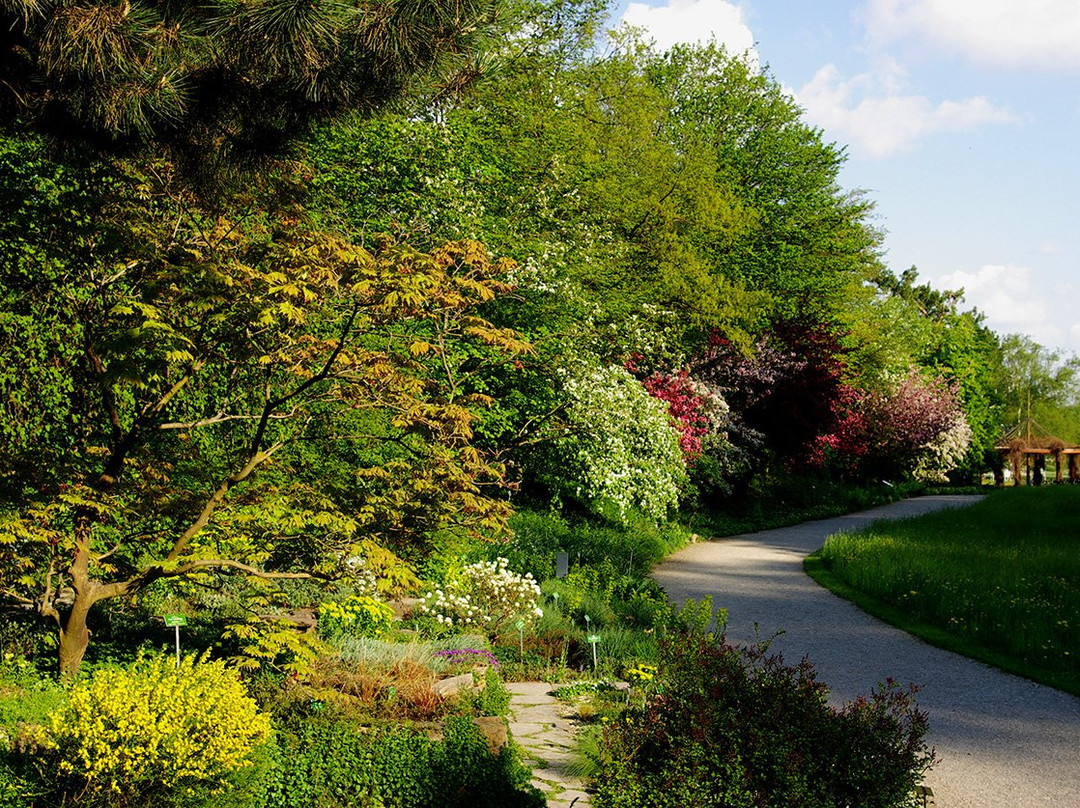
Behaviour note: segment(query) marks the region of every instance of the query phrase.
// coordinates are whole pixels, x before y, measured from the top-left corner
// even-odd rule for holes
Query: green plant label
[[[187,626],[187,620],[184,615],[176,614],[164,615],[164,622],[166,627]]]
[[[587,636],[587,641],[591,643],[597,643],[600,639],[599,635],[593,634]]]
[[[524,624],[525,626],[524,620],[518,619],[520,620],[516,621],[515,626],[519,631],[524,629]]]

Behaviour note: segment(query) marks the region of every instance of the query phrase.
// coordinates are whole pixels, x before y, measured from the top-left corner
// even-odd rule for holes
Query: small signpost
[[[591,643],[592,647],[593,662],[594,674],[597,668],[597,643],[599,642],[600,638],[598,634],[589,634],[587,637],[587,641]]]
[[[523,629],[525,624],[523,618],[516,621],[515,625],[519,632],[519,642],[520,660],[523,664]]]
[[[174,627],[175,631],[176,666],[179,667],[180,661],[180,626],[187,626],[187,621],[186,616],[179,614],[164,615],[164,623],[166,627]]]
[[[591,617],[587,614],[583,615],[587,625],[587,642],[588,641],[592,646],[593,664],[594,674],[597,668],[597,656],[596,645],[599,640],[599,635],[597,634],[588,633],[591,632]]]

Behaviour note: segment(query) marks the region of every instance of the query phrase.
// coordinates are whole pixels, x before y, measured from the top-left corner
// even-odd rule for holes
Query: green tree
[[[803,121],[801,108],[765,70],[714,45],[678,46],[651,59],[648,68],[650,77],[670,105],[665,136],[680,152],[707,151],[717,176],[714,182],[732,190],[740,207],[748,213],[749,225],[710,245],[713,265],[730,281],[770,294],[770,320],[829,323],[846,303],[850,282],[868,277],[877,267],[880,235],[868,224],[873,205],[860,194],[842,191],[837,180],[846,157],[842,149],[822,139],[822,133]]]
[[[473,72],[478,43],[490,32],[501,4],[496,0],[411,0],[407,2],[358,1],[352,4],[282,0],[248,3],[219,0],[208,3],[127,0],[117,3],[6,0],[0,7],[0,79],[0,109],[7,120],[21,119],[66,141],[88,140],[99,146],[168,146],[189,165],[212,177],[229,160],[282,152],[313,121],[355,110],[370,110],[417,91],[422,81],[437,93],[461,84]]]
[[[19,196],[38,229],[5,231],[2,246],[12,261],[0,276],[4,391],[12,415],[0,430],[0,592],[57,621],[60,669],[68,675],[78,668],[89,641],[87,618],[97,602],[142,590],[157,580],[224,570],[259,580],[340,574],[344,563],[451,525],[484,533],[501,529],[508,506],[483,494],[503,473],[470,445],[475,413],[487,400],[466,390],[463,379],[489,361],[527,349],[512,331],[491,326],[475,309],[505,291],[508,262],[493,262],[477,242],[461,242],[424,253],[388,241],[370,251],[308,227],[299,209],[256,206],[245,217],[208,213],[176,190],[164,164],[97,165],[78,171],[44,161],[21,163],[26,143],[18,140],[8,158],[5,195]],[[354,473],[351,500],[336,499],[319,486],[311,465],[323,455],[341,454],[343,445],[367,459]]]
[[[1080,428],[1071,416],[1080,400],[1080,358],[1041,345],[1029,336],[1018,334],[1012,334],[1002,337],[997,376],[1005,403],[1003,428],[1026,424],[1029,416],[1052,432],[1059,430],[1064,433],[1057,436],[1070,440],[1080,438]]]

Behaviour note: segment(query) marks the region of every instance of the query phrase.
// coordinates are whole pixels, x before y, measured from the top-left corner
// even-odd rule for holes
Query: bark
[[[87,595],[77,595],[71,611],[59,632],[59,672],[62,678],[69,679],[77,673],[88,648],[90,633],[87,622],[89,611],[93,603]]]
[[[93,514],[83,511],[76,517],[76,552],[69,570],[75,595],[71,610],[66,617],[59,619],[59,672],[63,678],[70,678],[77,672],[88,647],[90,634],[87,619],[94,602],[94,583],[89,576],[89,543]]]

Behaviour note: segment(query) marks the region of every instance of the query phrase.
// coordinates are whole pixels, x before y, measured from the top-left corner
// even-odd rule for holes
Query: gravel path
[[[676,603],[712,593],[715,605],[729,609],[728,639],[752,642],[757,630],[764,639],[783,629],[771,647],[792,663],[808,655],[837,702],[865,694],[886,677],[923,686],[917,702],[930,713],[930,742],[940,759],[925,781],[934,791],[938,808],[1080,808],[1080,699],[931,646],[877,620],[820,587],[802,572],[802,558],[821,547],[826,537],[841,530],[856,529],[876,519],[915,516],[940,508],[969,505],[976,497],[936,496],[919,498],[847,516],[692,545],[668,558],[653,574]]]

